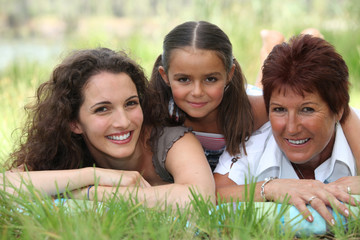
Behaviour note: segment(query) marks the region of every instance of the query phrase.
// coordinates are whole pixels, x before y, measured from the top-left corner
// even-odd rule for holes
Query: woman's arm
[[[360,170],[360,145],[358,141],[360,134],[360,119],[352,108],[350,108],[350,113],[348,117],[345,122],[341,125],[344,132],[344,134],[349,144],[353,154],[356,160],[357,172],[359,176]]]
[[[312,180],[284,179],[275,179],[264,185],[264,195],[266,200],[283,202],[284,200],[288,200],[288,203],[295,206],[307,221],[312,222],[313,218],[310,212],[306,206],[311,198],[316,197],[311,201],[311,205],[328,223],[333,225],[334,221],[332,214],[327,210],[327,206],[331,207],[334,206],[341,213],[345,216],[349,216],[349,211],[345,205],[339,201],[350,202],[355,206],[355,201],[343,188],[342,192],[337,190],[339,189],[326,187],[326,184],[321,183],[320,181]],[[227,175],[215,174],[215,178],[217,194],[225,201],[248,201],[245,198],[245,194],[249,195],[249,184],[247,190],[248,193],[245,193],[246,185],[238,185],[227,177]],[[254,201],[264,201],[260,193],[264,181],[255,183]]]
[[[268,117],[265,106],[264,100],[262,95],[258,96],[248,95],[249,100],[251,105],[254,119],[254,131],[258,129],[269,120]]]
[[[110,186],[116,186],[120,183],[120,186],[134,186],[139,185],[143,187],[148,187],[151,185],[145,181],[138,172],[126,171],[107,169],[89,167],[87,168],[68,170],[31,171],[27,172],[23,171],[8,171],[0,175],[0,186],[5,188],[6,191],[13,193],[18,189],[27,190],[26,184],[30,184],[42,192],[49,195],[54,195],[65,192],[67,190],[69,191],[81,188],[98,183],[99,185]]]
[[[146,205],[152,207],[165,202],[172,205],[177,204],[184,206],[193,198],[190,189],[194,190],[195,194],[201,194],[206,201],[208,199],[215,204],[215,185],[211,170],[203,152],[201,145],[192,133],[186,133],[185,135],[173,144],[167,155],[165,166],[174,179],[174,183],[165,185],[155,186],[147,188],[139,187],[130,187],[112,188],[99,186],[95,194],[95,188],[91,188],[89,195],[92,200],[96,194],[99,201],[105,198],[111,197],[114,193],[118,193],[121,197],[128,198],[136,196],[138,201],[142,202],[146,202]],[[83,188],[82,195],[86,194],[86,190]]]

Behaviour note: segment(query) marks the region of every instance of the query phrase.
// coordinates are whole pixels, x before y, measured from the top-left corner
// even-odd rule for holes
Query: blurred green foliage
[[[175,1],[157,0],[134,1],[130,0],[104,0],[100,2],[93,0],[0,0],[0,110],[3,114],[0,129],[0,162],[5,159],[15,142],[17,134],[11,135],[14,129],[20,126],[24,115],[23,106],[30,101],[39,83],[45,81],[56,64],[73,49],[97,47],[101,46],[126,51],[143,66],[149,77],[155,59],[162,51],[162,42],[165,35],[175,26],[185,21],[194,20],[205,20],[216,24],[226,32],[232,42],[235,56],[241,65],[249,84],[254,82],[261,66],[259,54],[262,42],[259,34],[262,29],[272,29],[282,32],[287,39],[293,35],[298,34],[305,28],[314,27],[319,29],[327,40],[333,44],[348,64],[352,86],[351,105],[360,108],[360,27],[360,0],[244,0],[179,0]]]

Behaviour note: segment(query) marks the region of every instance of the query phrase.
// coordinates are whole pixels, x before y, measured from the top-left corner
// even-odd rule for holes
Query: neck
[[[121,170],[125,170],[138,171],[141,167],[142,158],[144,150],[143,144],[139,140],[138,142],[133,153],[130,155],[126,157],[122,158],[115,158],[111,156],[102,154],[96,154],[92,153],[93,156],[97,166],[103,168]]]
[[[213,133],[217,133],[222,134],[223,132],[221,128],[219,125],[217,116],[212,117],[196,118],[187,117],[184,123],[185,126],[190,127],[195,131]]]

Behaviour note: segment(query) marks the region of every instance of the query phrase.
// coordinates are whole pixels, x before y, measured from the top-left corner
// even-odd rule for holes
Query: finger
[[[334,200],[336,201],[332,202],[332,207],[338,211],[339,213],[346,217],[349,217],[349,210],[346,205],[342,203],[336,199]]]
[[[320,215],[321,216],[326,220],[329,225],[335,225],[335,221],[332,214],[326,206],[325,202],[320,198],[319,197],[315,197],[310,203],[310,204],[314,210],[316,210]]]
[[[306,218],[306,221],[311,222],[313,222],[314,219],[311,213],[304,203],[300,203],[298,204],[294,204],[294,205],[298,210],[302,216],[303,216],[305,220]]]
[[[356,206],[358,203],[358,201],[352,196],[348,193],[348,189],[345,187],[341,187],[341,189],[336,189],[330,188],[326,189],[332,194],[340,201],[344,203],[351,204],[349,205]]]

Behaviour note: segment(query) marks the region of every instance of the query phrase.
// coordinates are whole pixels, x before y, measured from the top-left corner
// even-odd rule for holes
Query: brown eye
[[[206,82],[216,82],[218,79],[215,77],[208,77],[206,80]]]
[[[309,107],[305,107],[301,110],[306,113],[311,113],[315,111],[313,108]]]
[[[94,112],[97,113],[105,112],[109,109],[106,107],[98,107],[100,108],[96,108]]]

